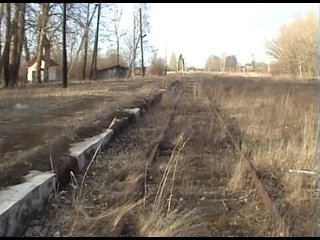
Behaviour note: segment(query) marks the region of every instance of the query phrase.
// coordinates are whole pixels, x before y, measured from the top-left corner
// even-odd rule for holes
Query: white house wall
[[[56,66],[52,66],[50,67],[49,68],[49,81],[56,81],[57,79],[57,68]],[[34,63],[32,66],[28,67],[27,78],[28,81],[32,82],[32,73],[33,71],[37,71],[37,63]],[[42,68],[46,67],[45,66],[45,63],[42,59],[41,64]],[[42,81],[44,78],[44,73],[45,72],[41,71],[41,75]]]
[[[32,72],[35,71],[36,71],[35,65],[31,65],[33,66],[28,67],[27,78],[28,81],[32,81]]]
[[[52,66],[50,67],[49,68],[49,81],[56,81],[57,79],[56,74],[56,70],[57,70],[56,66]]]

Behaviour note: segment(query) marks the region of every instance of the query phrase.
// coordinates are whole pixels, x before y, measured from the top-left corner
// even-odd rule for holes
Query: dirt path
[[[112,236],[117,231],[114,227],[118,221],[122,222],[121,236],[254,236],[255,226],[247,224],[244,209],[248,196],[248,192],[230,190],[229,181],[238,158],[234,148],[222,128],[209,112],[208,104],[202,96],[195,84],[196,83],[186,76],[181,82],[182,93],[172,120],[164,138],[161,143],[153,165],[146,164],[146,160],[172,108],[177,92],[170,92],[165,95],[161,103],[152,109],[136,124],[129,128],[128,132],[110,144],[109,148],[93,164],[87,174],[82,188],[81,185],[83,176],[78,176],[72,185],[58,195],[53,197],[45,215],[40,216],[31,222],[24,236]],[[236,137],[240,137],[235,123],[225,115],[228,125]],[[147,181],[142,186],[140,180]]]

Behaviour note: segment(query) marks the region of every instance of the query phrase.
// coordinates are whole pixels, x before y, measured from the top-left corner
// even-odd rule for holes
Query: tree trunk
[[[49,74],[50,60],[50,42],[47,37],[48,36],[44,36],[44,46],[45,54],[44,58],[45,62],[44,77],[44,82],[48,82],[49,78]]]
[[[140,38],[141,44],[140,42],[141,46],[141,62],[142,60],[141,67],[142,76],[143,78],[145,74],[144,63],[143,47],[143,42],[142,27],[142,14],[141,10],[142,11],[140,7],[139,11],[140,19]]]
[[[16,7],[15,16],[12,25],[12,30],[15,29],[15,31],[13,35],[13,47],[11,53],[10,74],[10,83],[12,87],[15,85],[18,79],[19,74],[23,42],[24,38],[25,26],[25,10],[26,8],[25,3],[15,3]]]
[[[0,18],[0,28],[1,30],[2,25],[2,21],[4,13],[4,3],[1,3],[1,7]],[[0,60],[1,62],[2,56],[2,33],[0,30]],[[0,68],[0,72],[1,74],[1,70]]]
[[[67,61],[67,57],[66,40],[66,10],[67,6],[65,5],[68,3],[63,3],[63,87],[66,88],[67,88],[68,84],[68,78]]]
[[[26,62],[27,64],[30,60],[30,52],[28,46],[27,38],[25,34],[24,39],[24,44],[23,49],[24,47],[25,57]],[[24,85],[26,85],[28,81],[27,72],[26,75],[24,79]]]
[[[43,51],[44,40],[46,33],[46,29],[47,22],[49,15],[49,3],[42,3],[42,8],[41,13],[39,17],[40,30],[39,35],[39,40],[38,45],[36,63],[37,61],[37,77],[38,83],[42,83],[41,72],[41,63]]]
[[[97,24],[96,31],[95,41],[94,45],[94,49],[92,58],[92,62],[90,70],[90,80],[94,79],[95,80],[97,76],[97,59],[98,45],[99,29],[100,19],[101,7],[101,3],[99,3],[98,8]]]
[[[87,19],[85,33],[82,38],[81,42],[77,51],[74,61],[72,61],[72,63],[69,69],[69,74],[70,74],[73,68],[75,63],[77,62],[78,58],[79,55],[82,48],[83,44],[85,44],[84,49],[85,47],[84,52],[85,52],[84,54],[85,56],[84,65],[85,66],[86,66],[87,58],[88,40],[89,27],[90,27],[92,20],[93,19],[96,7],[95,8],[89,20],[89,14],[90,8],[89,10],[90,4],[89,2],[88,4],[88,8]],[[85,77],[85,72],[85,67],[83,68],[84,69],[84,74],[83,80]]]
[[[116,64],[119,65],[120,55],[120,41],[118,36],[117,39],[117,57]]]
[[[136,17],[134,14],[134,20],[133,35],[133,51],[132,66],[132,75],[134,78],[135,72],[135,66],[136,50]]]
[[[86,79],[86,74],[87,60],[88,44],[88,40],[89,24],[89,15],[90,7],[90,3],[88,3],[87,8],[86,30],[85,34],[84,51],[84,56],[82,72],[82,79]],[[92,16],[94,15],[93,13]]]
[[[86,34],[85,38],[84,53],[84,57],[82,71],[82,79],[86,79],[86,75],[87,61],[88,45],[88,34]]]
[[[17,80],[19,76],[19,72],[21,61],[22,52],[23,48],[25,33],[25,19],[26,7],[26,3],[19,3],[20,5],[19,25],[18,38],[18,48],[17,55],[16,70],[17,68],[16,75],[16,80]]]
[[[5,3],[6,7],[6,39],[3,54],[3,58],[2,58],[4,74],[5,87],[7,87],[9,86],[10,78],[10,66],[9,62],[10,58],[10,54],[11,36],[11,3]]]
[[[27,38],[25,35],[24,40],[24,44],[25,58],[26,62],[29,62],[30,60],[30,52],[28,46]]]

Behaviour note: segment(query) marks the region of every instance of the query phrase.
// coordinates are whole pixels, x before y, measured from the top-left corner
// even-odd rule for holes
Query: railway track
[[[111,144],[105,152],[99,155],[86,175],[82,191],[83,199],[80,203],[76,201],[78,188],[71,187],[53,199],[46,215],[37,219],[35,224],[33,221],[24,236],[111,236],[115,237],[128,236],[246,236],[255,235],[255,227],[246,225],[245,220],[240,225],[238,220],[244,203],[242,199],[246,198],[243,193],[234,193],[228,189],[227,185],[230,175],[227,168],[234,162],[227,162],[235,156],[234,152],[238,152],[242,161],[252,180],[252,184],[256,189],[266,209],[272,212],[282,226],[285,236],[290,236],[289,229],[278,212],[251,164],[245,157],[233,135],[228,128],[228,123],[223,118],[208,95],[204,95],[211,104],[207,105],[192,100],[192,82],[185,80],[177,83],[174,88],[169,91],[159,104],[152,109],[134,126],[127,133]],[[224,143],[222,139],[214,139],[217,134],[211,134],[210,120],[214,126],[213,132],[225,130],[232,143]],[[157,202],[159,196],[163,196],[164,213],[158,211],[153,215],[154,209],[161,208]],[[141,211],[147,217],[146,226],[141,227]],[[171,161],[178,151],[182,152],[178,163]],[[154,221],[159,225],[157,231],[149,230]],[[174,233],[166,231],[177,226],[181,227]],[[74,182],[84,180],[81,174]],[[179,136],[183,133],[185,137],[183,141]],[[172,223],[175,213],[177,217]]]
[[[122,201],[129,204],[141,203],[141,200],[144,196],[144,192],[149,176],[150,178],[149,169],[151,168],[155,169],[154,165],[155,163],[154,159],[157,153],[174,114],[182,92],[182,84],[176,83],[173,88],[168,91],[169,98],[173,99],[170,107],[164,111],[165,115],[163,117],[164,123],[158,131],[152,131],[158,133],[148,141],[150,146],[146,149],[150,149],[150,151],[145,151],[148,153],[143,161],[147,164],[144,170],[138,170],[131,173],[123,179],[121,179],[121,182],[126,182],[121,189],[117,189],[120,193]],[[47,228],[48,232],[42,236],[54,236],[61,235],[50,230],[52,222],[56,221],[55,218],[59,218],[56,207],[51,207],[61,203],[61,197],[63,201],[67,198],[68,205],[72,205],[72,208],[77,208],[80,206],[73,206],[85,204],[85,193],[82,193],[85,184],[84,182],[92,180],[92,169],[94,169],[97,164],[99,158],[104,158],[104,154],[108,155],[108,152],[103,153],[98,149],[97,149],[87,169],[83,175],[76,176],[72,175],[71,185],[61,192],[55,197],[52,198],[50,203],[51,209],[48,209],[45,217],[38,216],[38,219],[33,220],[23,236],[34,236],[39,234],[37,229],[41,227]],[[125,224],[127,216],[123,214],[116,222],[110,230],[110,236],[122,236],[128,227]],[[69,223],[70,232],[62,235],[73,236],[77,234],[75,229],[76,227],[77,221],[81,221],[81,218],[88,217],[83,210],[75,210],[73,223]],[[103,215],[96,218],[102,220],[105,218]],[[113,153],[112,142],[109,150]],[[125,192],[125,194],[121,196],[121,192]],[[40,221],[42,226],[38,226]],[[61,204],[65,205],[65,201]],[[100,180],[96,179],[95,182]]]
[[[145,173],[141,173],[135,174],[133,175],[138,175],[138,177],[136,177],[134,182],[131,186],[131,190],[128,190],[132,193],[136,191],[138,189],[146,189],[147,180],[148,176],[147,177],[148,170],[155,162],[155,157],[160,145],[160,144],[163,140],[166,131],[168,130],[169,126],[174,114],[182,92],[182,89],[179,89],[173,105],[167,117],[167,120],[164,125],[157,138],[155,139],[154,144],[150,153],[146,160],[146,169]],[[125,226],[124,221],[120,218],[113,228],[111,232],[111,236],[114,237],[120,237],[123,232]],[[175,85],[175,87],[173,91],[175,92],[177,87]],[[146,195],[140,194],[140,198]],[[136,200],[137,202],[141,199],[137,198]]]
[[[251,180],[251,186],[255,188],[259,196],[261,201],[265,207],[266,210],[272,212],[275,218],[281,225],[282,230],[283,234],[287,237],[291,236],[290,232],[289,227],[285,222],[285,221],[281,216],[262,183],[259,179],[255,170],[252,164],[246,157],[245,153],[241,150],[239,145],[235,139],[235,138],[228,128],[223,118],[217,109],[217,108],[213,103],[213,98],[209,97],[202,85],[202,89],[205,96],[208,99],[210,108],[213,115],[217,117],[222,125],[233,144],[236,150],[240,155],[239,161],[243,163],[249,176]]]

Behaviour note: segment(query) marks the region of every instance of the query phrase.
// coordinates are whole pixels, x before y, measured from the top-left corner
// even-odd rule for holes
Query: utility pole
[[[223,72],[225,72],[226,60],[226,53],[223,53]]]
[[[167,74],[167,40],[165,43],[165,52],[164,67],[164,72],[166,76]]]
[[[299,65],[299,74],[301,80],[302,77],[302,61],[300,58]]]
[[[144,62],[143,47],[143,42],[142,27],[142,11],[140,6],[139,10],[140,22],[140,33],[141,49],[141,64],[142,78],[144,77],[145,73]]]
[[[67,61],[67,57],[66,40],[66,13],[67,3],[63,3],[63,88],[67,88],[68,84],[68,76]]]
[[[133,24],[134,22],[133,31],[133,53],[132,68],[132,74],[133,78],[135,74],[135,66],[136,50],[136,38],[135,40],[136,36],[135,37],[136,33],[136,16],[134,13],[134,17]]]
[[[101,3],[99,3],[98,6],[98,10],[97,23],[95,39],[93,54],[92,58],[92,62],[90,70],[90,80],[94,79],[95,81],[97,77],[97,64],[98,46],[99,28],[100,21],[101,7]]]

